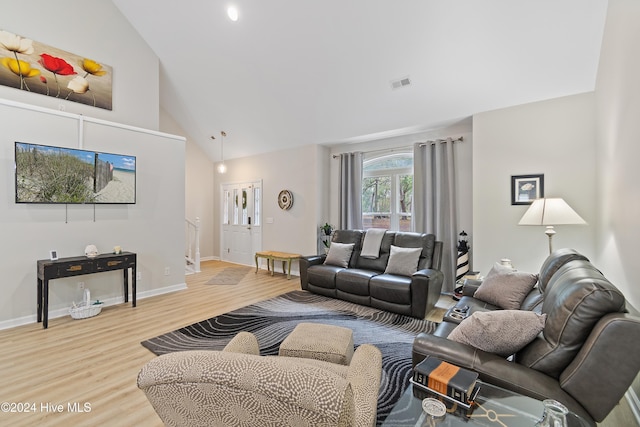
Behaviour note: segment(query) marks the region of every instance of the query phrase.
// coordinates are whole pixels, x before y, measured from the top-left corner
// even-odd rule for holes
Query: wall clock
[[[281,190],[278,196],[278,204],[281,209],[286,210],[290,209],[293,205],[293,197],[292,193],[288,190]]]

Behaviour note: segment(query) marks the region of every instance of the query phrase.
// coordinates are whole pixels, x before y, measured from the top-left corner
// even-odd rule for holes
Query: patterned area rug
[[[420,332],[432,333],[435,329],[436,323],[404,316],[321,296],[300,290],[292,292],[215,317],[142,342],[144,346],[157,355],[178,351],[201,349],[220,350],[240,331],[248,331],[254,333],[257,337],[262,355],[276,355],[280,344],[299,322],[311,322],[328,324],[346,327],[352,329],[355,346],[365,343],[371,343],[380,349],[383,357],[383,372],[377,411],[377,425],[381,424],[408,385],[409,378],[412,372],[411,363],[411,350],[414,337]]]
[[[240,266],[234,266],[225,268],[210,279],[206,284],[209,285],[234,285],[239,283],[243,279],[245,275],[253,269],[252,267]]]

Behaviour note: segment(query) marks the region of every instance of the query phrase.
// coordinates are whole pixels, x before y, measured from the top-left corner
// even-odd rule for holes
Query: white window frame
[[[374,170],[363,170],[363,179],[374,177],[387,176],[391,176],[391,195],[390,206],[393,207],[391,212],[362,212],[363,217],[366,215],[390,215],[390,230],[398,231],[400,227],[400,216],[407,216],[413,221],[412,212],[400,213],[400,200],[399,196],[400,190],[400,181],[399,177],[403,175],[414,175],[413,166],[410,167]],[[412,152],[399,152],[401,153],[384,154],[369,158],[364,161],[365,167],[367,163],[379,161],[385,158],[396,157],[412,157]]]

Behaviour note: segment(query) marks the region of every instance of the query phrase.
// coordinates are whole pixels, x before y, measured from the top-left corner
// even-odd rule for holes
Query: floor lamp
[[[529,225],[546,226],[545,232],[549,239],[549,253],[552,254],[552,239],[555,232],[554,225],[571,225],[588,224],[561,198],[544,198],[534,200],[532,204],[519,221],[518,225]]]

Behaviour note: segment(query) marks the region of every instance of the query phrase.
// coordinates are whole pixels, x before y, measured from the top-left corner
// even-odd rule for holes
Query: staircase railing
[[[185,218],[186,224],[187,250],[186,257],[186,265],[188,270],[195,272],[200,272],[200,220],[197,216],[194,222]]]

